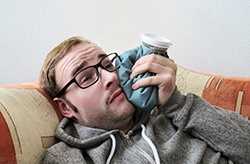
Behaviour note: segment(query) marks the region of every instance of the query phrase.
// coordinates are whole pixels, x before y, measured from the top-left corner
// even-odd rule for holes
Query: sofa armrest
[[[0,85],[0,163],[41,163],[42,158],[46,149],[56,142],[54,137],[54,132],[57,125],[62,117],[59,113],[49,97],[43,90],[38,83],[25,83],[27,84],[7,85]]]

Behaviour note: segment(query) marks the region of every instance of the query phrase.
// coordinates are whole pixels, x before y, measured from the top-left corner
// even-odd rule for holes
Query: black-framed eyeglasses
[[[63,95],[67,89],[72,83],[76,83],[79,88],[84,89],[85,89],[91,86],[96,83],[99,79],[99,73],[98,68],[100,67],[105,70],[109,72],[112,72],[116,70],[120,67],[121,58],[120,57],[117,53],[110,53],[104,57],[95,65],[89,66],[79,71],[60,91],[55,97],[59,97]],[[119,60],[114,66],[113,62],[116,60]]]

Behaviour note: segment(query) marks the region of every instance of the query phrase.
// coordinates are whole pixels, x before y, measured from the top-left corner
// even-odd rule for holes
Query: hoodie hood
[[[86,151],[89,156],[95,157],[95,161],[97,156],[99,156],[98,161],[105,161],[106,164],[109,164],[111,161],[117,148],[117,143],[119,144],[122,140],[126,140],[136,131],[141,133],[143,138],[148,142],[153,151],[157,150],[149,139],[145,134],[145,128],[144,123],[145,125],[148,121],[151,113],[144,113],[140,110],[137,110],[135,115],[138,118],[134,118],[135,126],[125,135],[121,130],[116,129],[109,131],[101,129],[94,128],[83,126],[78,123],[76,123],[71,120],[67,118],[63,118],[63,119],[58,126],[55,136],[69,145],[80,149]],[[154,151],[155,160],[159,159],[158,153]],[[101,154],[99,155],[96,154]]]
[[[110,135],[112,135],[118,133],[122,133],[125,135],[121,130],[116,129],[109,131],[101,129],[88,127],[80,125],[80,124],[74,122],[70,119],[66,118],[63,118],[61,122],[59,124],[56,131],[55,136],[59,139],[72,146],[80,148],[89,148],[100,144],[110,139]],[[137,110],[135,116],[137,116],[135,119],[135,125],[130,132],[131,133],[136,130],[141,129],[141,124],[146,124],[150,116],[150,113],[145,113],[140,110]]]
[[[73,121],[67,118],[63,118],[59,125],[55,134],[55,136],[59,139],[72,146],[79,148],[88,148],[100,143],[108,139],[110,135],[111,134],[116,132],[119,130],[108,131],[100,129],[92,128],[83,126],[77,123],[71,122]]]

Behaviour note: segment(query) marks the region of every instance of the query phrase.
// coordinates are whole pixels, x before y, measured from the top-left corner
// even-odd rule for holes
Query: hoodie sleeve
[[[45,156],[42,163],[45,164],[57,164],[61,163],[61,160],[57,158],[55,158],[57,157],[52,154],[48,152],[46,152]]]
[[[163,111],[167,117],[173,118],[173,124],[179,128],[195,137],[200,139],[207,143],[208,145],[216,151],[219,151],[232,160],[237,163],[250,163],[250,121],[246,119],[240,115],[234,112],[210,105],[210,104],[200,97],[194,94],[190,93],[186,96],[182,95],[177,89],[170,99],[164,104],[159,107],[159,110]]]

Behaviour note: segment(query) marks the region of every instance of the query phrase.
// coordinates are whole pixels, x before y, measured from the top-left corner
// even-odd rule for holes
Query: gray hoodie
[[[166,164],[191,164],[202,163],[206,164],[223,163],[233,163],[246,164],[250,163],[250,122],[246,119],[235,113],[209,105],[205,100],[195,95],[190,93],[187,96],[181,95],[177,89],[167,102],[156,109],[150,114],[137,110],[135,117],[136,125],[126,134],[119,130],[115,129],[110,131],[82,126],[66,118],[61,121],[56,131],[56,136],[60,141],[47,150],[44,159],[44,163],[58,164],[85,163],[95,164],[114,163],[119,164],[124,163],[135,164],[133,163],[150,164],[157,164],[161,163]]]

